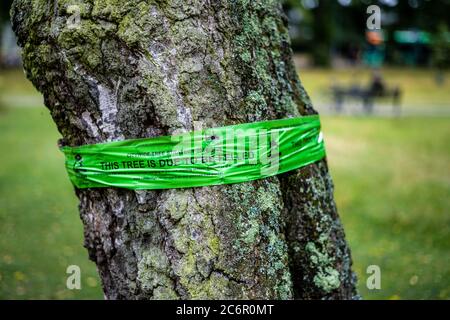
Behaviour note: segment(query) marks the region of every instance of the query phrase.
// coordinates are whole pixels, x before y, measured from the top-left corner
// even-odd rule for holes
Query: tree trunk
[[[78,25],[68,24],[73,17],[66,0],[15,0],[12,11],[13,26],[23,50],[24,66],[28,77],[44,96],[45,102],[62,136],[61,144],[73,146],[126,139],[170,135],[177,131],[191,131],[200,120],[204,128],[314,114],[311,103],[300,82],[293,64],[286,22],[279,3],[267,0],[203,1],[173,1],[73,0],[80,10],[81,19]],[[85,246],[91,259],[97,264],[106,299],[347,299],[355,297],[355,277],[351,269],[351,257],[333,199],[333,187],[325,160],[304,168],[271,178],[238,184],[208,187],[154,191],[134,191],[115,188],[75,190],[80,202],[80,215],[84,225]]]

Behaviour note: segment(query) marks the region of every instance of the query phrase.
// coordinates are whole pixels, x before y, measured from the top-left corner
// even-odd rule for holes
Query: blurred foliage
[[[439,34],[441,25],[450,27],[450,0],[442,0],[379,1],[359,0],[345,1],[329,0],[283,0],[284,8],[290,22],[290,31],[294,50],[311,53],[316,65],[321,66],[326,66],[330,64],[330,57],[334,54],[347,54],[358,49],[363,49],[367,47],[365,36],[367,19],[369,15],[366,12],[367,7],[372,4],[380,5],[382,13],[382,28],[387,45],[386,58],[389,63],[402,64],[407,63],[404,56],[406,51],[409,56],[414,55],[414,63],[423,64],[428,64],[431,52],[429,46],[403,46],[395,43],[393,33],[397,30],[420,30],[428,32],[434,36]],[[387,3],[397,2],[394,6]]]
[[[2,0],[0,3],[0,24],[2,24],[9,19],[9,10],[13,1],[14,0]]]
[[[432,45],[433,53],[433,66],[439,69],[447,68],[450,67],[450,35],[449,30],[447,25],[443,23],[440,23],[438,31]]]

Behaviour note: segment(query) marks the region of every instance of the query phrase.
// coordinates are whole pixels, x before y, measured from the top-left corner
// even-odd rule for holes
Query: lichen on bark
[[[192,130],[201,123],[204,128],[311,114],[315,113],[293,65],[286,21],[278,1],[262,0],[207,1],[155,0],[128,1],[110,0],[15,0],[12,10],[13,26],[23,50],[24,67],[28,77],[44,96],[44,100],[63,138],[60,143],[72,146],[109,141],[165,135]],[[355,298],[355,278],[351,270],[351,258],[333,200],[333,188],[325,160],[299,170],[267,179],[232,185],[158,191],[133,191],[114,188],[75,190],[80,202],[80,215],[84,225],[85,245],[92,260],[97,264],[106,297],[110,299],[304,299]],[[80,25],[73,27],[66,24],[72,14],[66,9],[74,5],[80,6]]]

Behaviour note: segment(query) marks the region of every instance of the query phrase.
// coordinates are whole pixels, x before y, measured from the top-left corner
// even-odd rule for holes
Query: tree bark
[[[73,146],[126,139],[170,135],[176,132],[193,130],[200,120],[204,128],[305,115],[315,113],[293,65],[286,21],[278,2],[267,0],[204,1],[44,0],[15,0],[12,10],[13,26],[23,50],[24,67],[28,77],[44,96],[45,102],[63,138],[61,144]],[[156,191],[134,191],[115,188],[75,190],[79,200],[80,215],[84,225],[85,246],[98,268],[106,299],[348,299],[356,297],[355,285],[356,279],[351,269],[351,257],[333,199],[333,187],[325,160],[296,171],[270,178],[233,185]],[[76,28],[66,23],[72,16],[67,9],[71,4],[80,6],[81,22]]]

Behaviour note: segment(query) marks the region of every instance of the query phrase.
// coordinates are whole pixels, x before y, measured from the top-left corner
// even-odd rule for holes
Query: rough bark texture
[[[205,128],[271,119],[285,118],[315,113],[293,67],[286,23],[279,2],[266,0],[200,1],[172,0],[168,1],[80,0],[16,0],[12,8],[13,26],[23,50],[24,66],[28,77],[45,97],[45,103],[63,137],[61,143],[72,146],[116,140],[164,135],[193,130],[195,121],[202,121]],[[355,297],[355,277],[351,270],[351,257],[333,199],[333,187],[325,160],[299,170],[268,179],[233,185],[161,191],[132,191],[113,188],[76,190],[85,233],[85,246],[99,270],[106,298],[113,299],[246,299],[321,299],[347,299]],[[68,5],[80,5],[81,23],[77,30],[68,27]]]

